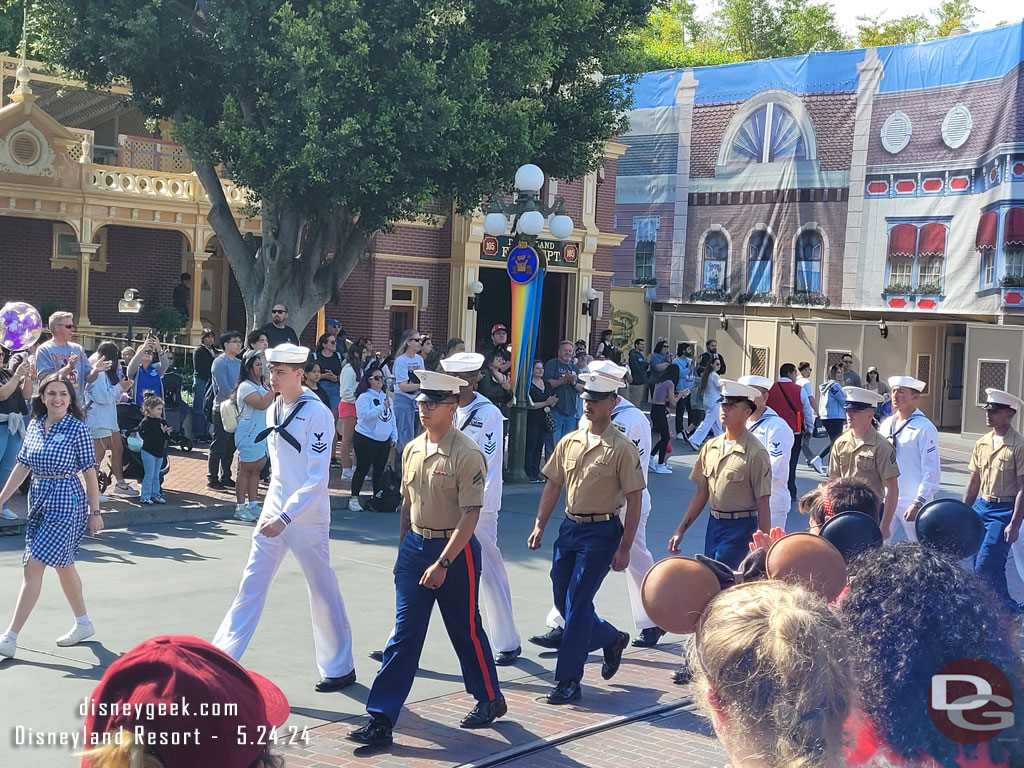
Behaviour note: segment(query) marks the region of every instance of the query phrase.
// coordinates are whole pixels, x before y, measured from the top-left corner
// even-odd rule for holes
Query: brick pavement
[[[361,747],[345,739],[346,734],[362,723],[363,718],[351,718],[310,729],[308,745],[280,747],[289,767],[324,768],[331,766],[373,768],[395,766],[478,766],[504,763],[536,766],[621,765],[624,758],[661,751],[661,762],[648,764],[698,768],[721,765],[724,756],[702,719],[693,714],[674,712],[672,717],[652,717],[642,723],[618,725],[623,721],[647,711],[686,705],[690,702],[690,686],[675,686],[668,677],[678,664],[680,644],[667,643],[655,649],[630,649],[624,656],[622,667],[614,679],[605,683],[598,674],[599,655],[592,655],[584,679],[583,699],[576,705],[552,707],[541,700],[553,684],[551,673],[523,676],[501,686],[510,712],[491,729],[468,731],[458,727],[459,721],[476,703],[463,692],[407,704],[397,725],[393,748],[384,751]],[[637,747],[624,756],[625,744]],[[550,743],[565,739],[555,748]],[[620,744],[616,734],[624,734]]]

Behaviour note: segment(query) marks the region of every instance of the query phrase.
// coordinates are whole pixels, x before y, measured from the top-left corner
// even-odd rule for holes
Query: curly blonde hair
[[[710,717],[714,712],[722,712],[720,737],[728,748],[764,761],[769,768],[824,768],[843,756],[843,726],[850,712],[854,689],[849,642],[837,618],[822,599],[800,586],[766,580],[726,589],[709,604],[699,635],[691,650],[700,704]]]
[[[91,768],[164,768],[164,763],[157,754],[146,750],[144,745],[135,741],[133,732],[126,729],[117,743],[112,739],[104,744],[82,753],[83,764]],[[263,753],[250,764],[249,768],[285,768],[285,758],[273,755],[268,744]]]

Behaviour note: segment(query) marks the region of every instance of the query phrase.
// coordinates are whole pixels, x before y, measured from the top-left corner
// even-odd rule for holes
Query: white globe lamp
[[[485,216],[484,223],[484,230],[488,235],[497,237],[506,234],[508,226],[508,219],[503,213],[489,213]]]
[[[539,235],[543,229],[545,222],[544,216],[538,211],[534,210],[524,212],[520,217],[518,221],[518,229],[521,233],[532,236]]]
[[[550,233],[555,240],[564,240],[570,237],[574,229],[574,225],[572,219],[566,215],[556,215],[551,220],[549,226]]]
[[[544,175],[542,170],[537,166],[533,164],[525,164],[518,169],[516,173],[514,182],[516,189],[522,192],[532,192],[536,193],[540,192],[544,182]]]

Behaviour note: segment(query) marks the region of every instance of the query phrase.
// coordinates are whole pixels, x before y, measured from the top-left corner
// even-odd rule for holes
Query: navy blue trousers
[[[478,602],[480,574],[480,546],[475,536],[453,561],[440,588],[432,590],[418,584],[425,570],[438,560],[447,543],[446,539],[426,539],[410,530],[400,547],[395,575],[396,595],[396,631],[383,650],[383,664],[374,681],[367,700],[367,713],[384,715],[394,725],[409,694],[418,666],[434,604],[438,604],[445,626],[460,663],[467,692],[481,702],[494,700],[500,696],[498,679],[490,645],[483,628]]]
[[[719,561],[733,569],[737,569],[748,552],[753,533],[757,530],[758,521],[757,517],[734,519],[720,519],[710,515],[706,530],[704,555]]]
[[[613,557],[622,537],[623,526],[617,515],[612,520],[596,523],[576,523],[566,517],[561,524],[554,549],[551,573],[555,605],[565,620],[564,630],[555,670],[555,680],[559,682],[581,681],[586,657],[590,652],[612,644],[618,638],[618,629],[596,615],[593,600],[610,568]]]
[[[985,528],[985,536],[975,560],[975,572],[986,580],[1007,606],[1016,607],[1009,595],[1006,576],[1006,565],[1011,546],[1004,540],[1004,530],[1012,518],[1014,502],[988,502],[978,498],[973,507],[980,517]]]

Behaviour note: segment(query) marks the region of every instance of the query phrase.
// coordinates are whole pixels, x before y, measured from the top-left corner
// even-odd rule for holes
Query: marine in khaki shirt
[[[755,402],[762,394],[758,388],[728,380],[722,380],[721,417],[724,433],[706,443],[701,449],[691,476],[697,488],[675,533],[669,541],[669,551],[678,555],[685,534],[710,502],[711,514],[705,534],[704,555],[735,569],[748,551],[748,545],[754,532],[759,529],[767,533],[771,525],[770,504],[772,473],[769,453],[747,429],[747,421],[756,410]]]
[[[646,488],[636,446],[611,423],[597,436],[592,436],[588,429],[580,429],[568,434],[560,441],[543,469],[545,476],[566,489],[567,510],[575,514],[615,514],[624,503],[626,494]]]
[[[427,433],[423,433],[406,445],[403,454],[402,498],[408,501],[410,522],[414,529],[452,530],[459,524],[463,508],[482,507],[486,466],[484,455],[472,439],[458,429],[449,429],[437,445],[429,445]]]
[[[829,468],[831,479],[847,478],[860,481],[868,485],[876,496],[881,507],[880,526],[884,539],[890,539],[891,527],[899,495],[898,480],[899,472],[895,450],[890,442],[881,436],[872,425],[875,409],[885,398],[872,391],[857,387],[844,387],[843,391],[846,396],[846,415],[848,428],[833,444],[830,455]]]
[[[1019,607],[1009,594],[1006,575],[1006,562],[1012,546],[1015,557],[1019,557],[1019,535],[1024,513],[1024,437],[1013,428],[1012,421],[1024,406],[1024,401],[1009,392],[988,388],[986,392],[986,423],[993,430],[976,441],[969,466],[971,475],[962,500],[978,514],[985,529],[985,537],[975,559],[975,572],[987,581],[1009,610],[1018,613]]]

